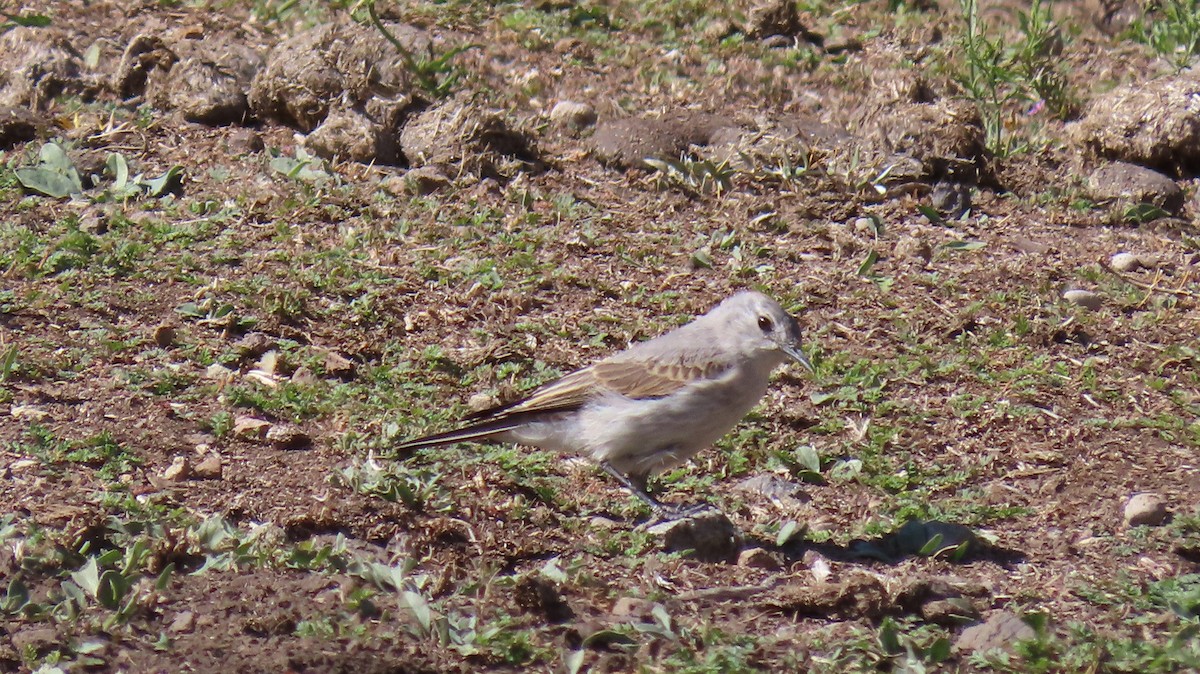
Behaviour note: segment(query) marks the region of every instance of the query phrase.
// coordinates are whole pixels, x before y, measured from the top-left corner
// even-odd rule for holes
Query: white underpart
[[[611,391],[592,400],[577,413],[527,424],[504,434],[503,439],[539,447],[587,456],[598,462],[606,462],[626,476],[649,476],[682,464],[726,434],[755,406],[765,393],[771,372],[784,359],[779,352],[758,352],[754,358],[738,363],[719,378],[696,381],[667,396],[653,399],[631,399]]]

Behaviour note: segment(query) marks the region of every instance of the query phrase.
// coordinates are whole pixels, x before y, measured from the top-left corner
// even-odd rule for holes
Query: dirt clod
[[[969,652],[983,652],[994,650],[1011,651],[1017,641],[1034,638],[1037,633],[1023,620],[1012,612],[1001,611],[990,616],[986,622],[966,628],[959,636],[953,645],[955,650]]]
[[[659,523],[649,527],[646,531],[661,540],[662,547],[669,552],[690,551],[691,556],[704,561],[733,561],[742,547],[742,534],[724,513],[714,508],[708,508],[697,513]]]
[[[1098,168],[1089,178],[1089,189],[1094,199],[1122,207],[1139,204],[1152,204],[1172,213],[1176,213],[1183,206],[1184,194],[1175,181],[1156,171],[1140,166],[1123,162],[1110,162]]]
[[[1090,310],[1095,311],[1103,307],[1105,300],[1104,295],[1093,291],[1078,289],[1070,289],[1063,292],[1062,298],[1071,303]]]
[[[766,598],[767,605],[785,613],[838,620],[861,617],[878,618],[895,610],[886,589],[880,580],[872,575],[860,572],[839,583],[822,583],[810,586],[790,584],[777,589],[772,596]]]
[[[1159,526],[1167,519],[1168,511],[1165,499],[1157,493],[1144,492],[1136,494],[1129,498],[1124,507],[1123,512],[1125,522],[1128,527],[1143,526]]]
[[[602,122],[597,126],[591,141],[592,152],[602,163],[620,168],[650,168],[643,160],[650,158],[676,161],[694,145],[708,145],[712,135],[717,129],[727,126],[727,122],[709,115],[689,115],[659,119],[643,118],[630,118]]]
[[[10,106],[0,106],[0,150],[7,150],[18,144],[32,140],[37,137],[44,125],[34,114],[25,108]]]
[[[1072,135],[1083,148],[1101,157],[1152,167],[1176,174],[1186,174],[1200,166],[1200,110],[1194,103],[1200,95],[1200,73],[1188,68],[1173,76],[1139,81],[1119,86],[1108,92],[1097,95],[1087,107],[1083,119],[1075,125]]]

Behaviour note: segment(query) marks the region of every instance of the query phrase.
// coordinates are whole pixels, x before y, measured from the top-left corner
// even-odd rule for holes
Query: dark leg
[[[647,489],[648,475],[635,475],[626,476],[604,460],[598,464],[625,488],[650,507],[657,519],[668,520],[688,517],[711,508],[708,504],[704,503],[686,507],[682,507],[663,504],[648,493]]]
[[[663,504],[653,497],[646,491],[647,483],[647,478],[643,476],[634,477],[623,474],[606,461],[602,461],[598,464],[610,475],[618,481],[621,485],[646,504],[657,514],[662,514],[667,510]]]

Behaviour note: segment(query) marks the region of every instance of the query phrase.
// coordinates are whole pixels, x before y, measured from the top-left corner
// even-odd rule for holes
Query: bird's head
[[[747,355],[754,356],[773,354],[778,356],[780,361],[790,358],[798,362],[811,372],[814,368],[801,349],[801,337],[799,325],[794,317],[787,313],[779,303],[763,293],[752,291],[744,291],[729,297],[710,312],[710,316],[721,319],[725,336],[732,338],[734,347]]]

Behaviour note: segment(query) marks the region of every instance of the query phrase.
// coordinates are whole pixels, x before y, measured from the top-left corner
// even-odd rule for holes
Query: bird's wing
[[[605,392],[613,392],[632,399],[647,399],[667,396],[694,382],[719,377],[728,367],[722,364],[710,363],[702,365],[690,365],[678,363],[664,363],[652,360],[619,359],[603,361],[584,369],[574,372],[534,390],[529,396],[511,403],[472,414],[467,419],[494,419],[526,414],[574,410],[580,408],[594,395]]]

